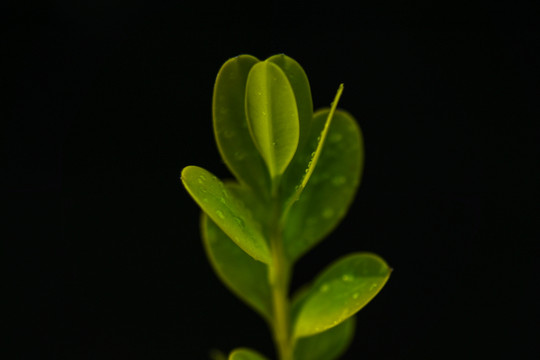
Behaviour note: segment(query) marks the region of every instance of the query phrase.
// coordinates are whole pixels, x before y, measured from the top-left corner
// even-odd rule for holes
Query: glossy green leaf
[[[220,70],[217,76],[214,88],[213,101],[213,123],[216,140],[220,153],[225,163],[240,183],[246,184],[254,189],[259,193],[263,195],[270,190],[268,171],[264,162],[251,139],[245,114],[245,97],[248,74],[251,69],[259,60],[249,55],[241,55],[227,61]]]
[[[181,175],[182,181],[187,190],[193,198],[207,215],[241,248],[248,254],[255,259],[270,264],[271,258],[267,242],[262,232],[261,224],[254,219],[249,209],[235,196],[227,189],[222,182],[209,172],[197,166],[189,166],[184,168]]]
[[[210,261],[215,271],[221,279],[234,294],[244,301],[270,322],[272,317],[271,291],[268,282],[268,271],[266,265],[254,259],[248,255],[241,249],[204,213],[201,219],[201,227],[204,246]],[[226,184],[226,187],[249,205],[251,202],[252,196],[249,191],[235,184]]]
[[[331,265],[318,276],[303,301],[294,323],[294,337],[299,338],[318,334],[343,322],[362,308],[381,290],[390,276],[391,270],[384,260],[374,254],[368,253],[354,253],[340,259]]]
[[[233,351],[232,351],[229,357],[229,360],[267,360],[267,358],[255,351],[247,348],[240,348]]]
[[[343,218],[353,200],[361,178],[364,160],[363,141],[361,132],[354,118],[349,114],[341,110],[336,110],[327,137],[312,175],[298,201],[295,202],[285,218],[284,233],[284,245],[288,258],[292,261],[296,260],[330,233],[339,223]],[[325,125],[330,109],[323,109],[315,113],[311,132],[307,147],[315,148],[319,142],[318,137]],[[309,153],[304,149],[306,158],[310,157]],[[300,163],[293,163],[295,167],[300,167]]]
[[[273,179],[281,175],[292,159],[297,148],[299,140],[299,116],[294,91],[284,72],[275,64],[268,61],[256,63],[252,68],[248,76],[246,91],[246,114],[249,128],[254,143],[265,162]]]
[[[283,54],[279,54],[270,57],[266,60],[277,64],[283,72],[284,72],[292,87],[295,97],[298,109],[299,125],[299,146],[303,146],[308,136],[313,116],[313,106],[310,87],[308,78],[300,64],[290,57]]]
[[[349,346],[354,336],[355,322],[355,316],[349,318],[340,324],[321,333],[311,336],[298,339],[295,349],[295,360],[334,360],[342,356]]]

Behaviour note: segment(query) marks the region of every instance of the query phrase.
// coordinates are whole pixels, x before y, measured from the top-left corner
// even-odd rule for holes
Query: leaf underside
[[[300,338],[296,344],[295,349],[295,360],[334,360],[342,356],[349,346],[354,336],[355,324],[356,320],[354,316],[349,318],[340,324],[321,333],[308,337]]]
[[[207,215],[203,214],[201,218],[201,227],[204,246],[210,261],[215,271],[226,286],[237,296],[244,301],[255,310],[270,323],[272,316],[271,291],[268,282],[268,274],[267,265],[255,260],[236,245]],[[245,202],[248,206],[254,202],[250,191],[238,184],[230,183],[232,184],[226,184],[226,188]],[[262,208],[257,214],[264,216]]]

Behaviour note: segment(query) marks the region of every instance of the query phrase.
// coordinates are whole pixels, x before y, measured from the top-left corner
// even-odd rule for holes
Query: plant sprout
[[[275,55],[263,61],[249,55],[241,55],[227,61],[218,73],[213,93],[213,119],[214,133],[220,154],[235,179],[223,182],[202,167],[188,166],[183,169],[181,177],[184,186],[202,210],[201,227],[202,237],[209,260],[218,276],[228,288],[262,317],[271,329],[279,360],[332,360],[342,355],[352,340],[355,324],[354,315],[380,291],[389,278],[391,270],[384,260],[372,253],[358,252],[347,255],[337,260],[291,297],[289,288],[294,263],[332,231],[344,217],[354,197],[361,178],[364,160],[362,133],[350,113],[336,108],[344,87],[340,85],[331,107],[314,111],[307,75],[296,61],[286,55]],[[267,358],[252,349],[239,348],[229,353],[228,360],[261,360]],[[226,359],[225,355],[215,355],[216,359]]]

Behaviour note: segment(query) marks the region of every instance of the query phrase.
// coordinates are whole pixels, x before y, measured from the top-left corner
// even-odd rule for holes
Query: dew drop
[[[325,208],[322,214],[323,218],[327,219],[331,218],[334,214],[334,210],[331,208]]]
[[[378,284],[375,283],[371,284],[371,285],[369,289],[370,291],[375,289],[377,286],[377,285]]]
[[[246,157],[246,153],[238,151],[234,153],[234,158],[239,161],[244,159]]]
[[[337,176],[332,179],[332,184],[336,186],[340,186],[346,183],[347,180],[346,177],[342,176]]]
[[[342,276],[342,280],[345,282],[352,282],[354,279],[355,278],[351,275],[349,274],[345,274]]]
[[[359,295],[359,293],[354,293],[352,296],[353,299],[358,299]]]
[[[277,141],[273,141],[275,142],[272,142],[272,146],[274,146],[274,148],[277,144]]]
[[[216,213],[221,219],[225,219],[225,217],[222,211],[221,210],[217,210]]]
[[[241,219],[243,218],[237,217],[235,215],[234,220],[242,229],[245,228],[245,224],[243,220]]]
[[[326,284],[323,284],[320,288],[320,292],[327,292],[329,288],[330,287]]]
[[[226,201],[224,197],[220,197],[220,202],[224,204],[226,203]]]
[[[314,158],[315,154],[315,152],[312,152],[310,156],[312,157],[310,158]]]
[[[336,143],[342,140],[343,135],[339,133],[335,133],[330,136],[329,141],[332,143]]]

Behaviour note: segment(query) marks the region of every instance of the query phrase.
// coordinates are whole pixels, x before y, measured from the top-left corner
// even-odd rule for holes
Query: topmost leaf
[[[249,72],[246,88],[246,113],[248,124],[253,141],[267,165],[272,179],[276,179],[283,173],[295,154],[299,140],[299,128],[300,130],[298,111],[295,95],[292,87],[286,75],[279,66],[268,60],[254,65]]]
[[[213,97],[213,124],[217,144],[222,157],[227,166],[239,181],[247,185],[260,194],[266,193],[270,187],[268,173],[264,162],[254,145],[250,135],[245,113],[245,99],[247,78],[251,68],[260,60],[250,55],[241,55],[227,61],[220,70],[216,79]]]
[[[299,148],[303,146],[309,134],[312,122],[313,114],[313,106],[309,82],[308,78],[300,64],[292,58],[283,54],[279,54],[270,57],[266,60],[274,63],[280,67],[287,77],[293,89],[298,110],[299,124],[299,130],[300,134],[299,139]]]

